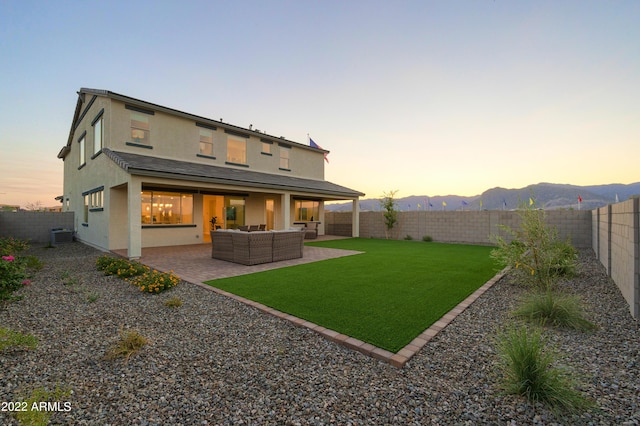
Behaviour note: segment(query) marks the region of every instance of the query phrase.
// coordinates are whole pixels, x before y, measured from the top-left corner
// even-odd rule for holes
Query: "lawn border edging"
[[[197,285],[257,309],[263,312],[288,321],[297,326],[306,328],[315,332],[329,340],[373,358],[386,362],[399,369],[403,368],[406,363],[432,339],[442,330],[450,324],[453,320],[496,283],[505,276],[510,267],[506,267],[443,316],[396,353],[391,352],[360,340],[275,309],[265,305],[203,283],[194,283]]]

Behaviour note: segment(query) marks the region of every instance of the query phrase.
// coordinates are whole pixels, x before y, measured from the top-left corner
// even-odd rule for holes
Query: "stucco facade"
[[[356,212],[361,193],[324,180],[324,157],[327,151],[254,130],[239,127],[103,90],[80,89],[68,141],[57,156],[64,161],[63,211],[75,211],[75,231],[78,239],[104,250],[128,249],[129,257],[140,257],[142,247],[194,244],[208,241],[212,218],[217,217],[216,225],[222,228],[264,224],[270,229],[284,229],[311,220],[319,222],[319,233],[324,234],[324,202],[328,200],[352,200]],[[357,236],[358,228],[354,226],[352,235]]]

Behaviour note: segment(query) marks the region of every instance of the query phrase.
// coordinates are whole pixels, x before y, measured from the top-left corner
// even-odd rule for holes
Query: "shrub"
[[[576,411],[590,405],[586,399],[574,388],[575,384],[563,371],[553,365],[555,361],[555,357],[552,353],[544,351],[545,344],[539,330],[530,330],[525,327],[516,328],[512,327],[499,335],[497,344],[501,360],[500,368],[502,373],[503,387],[506,393],[524,396],[529,401],[533,403],[540,402],[548,405],[553,409],[564,409],[570,411]]]
[[[517,231],[505,226],[500,226],[503,230],[512,236],[513,240],[509,243],[501,236],[492,236],[492,238],[498,247],[491,252],[492,257],[502,266],[511,266],[516,274],[523,283],[533,285],[545,290],[550,290],[559,276],[568,276],[574,273],[577,260],[577,253],[568,240],[563,242],[558,239],[557,229],[546,226],[544,211],[521,206],[519,213],[521,220],[521,228]]]
[[[9,255],[3,255],[0,259],[0,300],[5,300],[11,298],[12,293],[25,285],[30,284],[23,259]]]
[[[105,275],[115,275],[126,280],[130,283],[139,287],[141,291],[155,294],[176,286],[180,280],[172,271],[166,273],[151,269],[147,266],[140,263],[122,258],[115,258],[105,255],[98,258],[96,262],[98,269],[104,271]]]
[[[540,325],[550,325],[556,327],[560,327],[581,330],[592,330],[596,328],[594,324],[585,319],[585,313],[580,298],[574,295],[557,293],[550,290],[542,292],[534,292],[527,295],[520,306],[514,311],[514,315]]]
[[[9,329],[4,327],[0,327],[0,351],[11,348],[16,349],[22,349],[24,350],[33,349],[38,345],[38,340],[33,336],[29,334],[23,334],[19,332],[15,331]]]
[[[434,239],[430,236],[428,235],[424,235],[426,236],[423,236],[422,240],[424,241],[422,242],[432,242],[433,240]]]
[[[5,238],[0,238],[0,255],[3,256],[14,255],[27,249],[29,245],[27,241],[21,240],[11,237]]]
[[[149,270],[142,275],[131,277],[126,280],[139,287],[141,291],[151,293],[159,293],[175,286],[179,283],[180,279],[172,272],[166,273],[155,270]]]
[[[413,240],[413,237],[411,235],[407,234],[404,238],[404,240],[409,240],[407,241]]]
[[[61,387],[57,385],[55,391],[48,391],[43,387],[37,388],[32,391],[30,395],[23,398],[26,406],[26,411],[19,411],[15,412],[14,417],[23,425],[40,425],[45,426],[50,423],[53,412],[46,409],[39,409],[41,403],[52,402],[61,402],[63,408],[70,407],[70,402],[62,400],[71,395],[71,389]]]
[[[121,328],[119,333],[120,335],[119,339],[109,348],[105,355],[106,359],[110,360],[122,358],[126,364],[132,355],[138,352],[142,347],[148,343],[147,339],[134,330],[130,330],[125,332],[123,328]]]
[[[394,199],[395,194],[399,191],[393,190],[383,194],[383,198],[380,202],[381,207],[383,211],[383,215],[385,226],[385,238],[388,239],[392,230],[398,221],[398,212],[396,208],[396,203]]]
[[[137,262],[122,258],[115,258],[104,254],[103,256],[99,257],[96,262],[98,270],[103,271],[105,275],[116,275],[121,278],[126,278],[140,275],[147,271],[148,267]]]

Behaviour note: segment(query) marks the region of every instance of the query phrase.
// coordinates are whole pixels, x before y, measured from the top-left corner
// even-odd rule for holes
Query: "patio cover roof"
[[[310,192],[338,199],[351,198],[364,196],[366,194],[326,181],[301,178],[212,165],[203,164],[115,151],[105,148],[102,152],[128,173],[135,175],[160,177],[172,179],[214,183],[226,185],[236,185],[257,188],[268,188],[280,190]]]

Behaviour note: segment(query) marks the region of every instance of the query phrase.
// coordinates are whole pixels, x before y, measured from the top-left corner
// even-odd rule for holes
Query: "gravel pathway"
[[[500,281],[431,341],[401,370],[333,343],[304,328],[300,328],[192,284],[184,283],[162,295],[147,295],[116,277],[105,277],[95,269],[95,260],[101,253],[77,242],[50,249],[34,248],[29,251],[45,261],[45,266],[34,278],[32,284],[20,291],[22,300],[0,304],[0,325],[35,335],[40,342],[36,350],[0,352],[0,402],[22,401],[25,393],[37,387],[69,386],[73,393],[63,401],[71,402],[71,410],[53,413],[52,423],[80,425],[113,425],[326,424],[462,424],[628,424],[640,424],[640,325],[631,317],[624,300],[592,253],[580,253],[579,276],[561,286],[583,295],[592,319],[600,328],[595,332],[554,331],[547,333],[561,358],[580,380],[582,389],[599,407],[581,415],[555,415],[540,405],[533,406],[516,397],[501,395],[497,385],[493,339],[497,330],[509,321],[509,311],[522,291],[509,283],[509,277]],[[117,339],[119,328],[136,330],[151,342],[127,362],[104,360],[105,351]],[[163,301],[176,295],[185,303],[177,309],[164,306]],[[7,412],[0,412],[0,424],[18,424]]]

